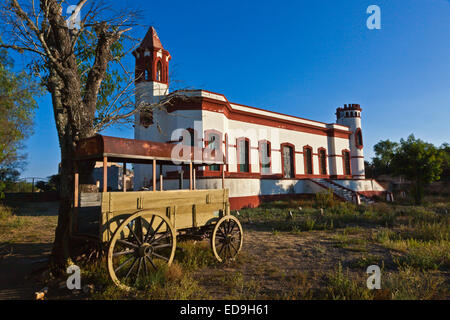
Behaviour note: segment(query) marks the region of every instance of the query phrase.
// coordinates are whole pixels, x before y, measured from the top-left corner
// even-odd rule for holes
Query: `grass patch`
[[[27,225],[27,220],[22,217],[14,215],[12,209],[8,207],[1,205],[0,206],[0,233],[5,233],[18,229]]]
[[[184,270],[190,270],[190,271],[204,267],[210,265],[216,264],[218,262],[213,255],[209,242],[205,241],[200,242],[190,241],[177,243],[177,249],[175,257],[175,260],[178,261]]]
[[[361,279],[350,279],[349,274],[348,268],[346,273],[343,272],[342,266],[343,265],[339,264],[337,269],[330,275],[326,278],[325,297],[326,299],[337,300],[372,300],[374,297],[374,291],[367,289],[365,282]]]
[[[438,274],[429,272],[419,272],[415,269],[410,267],[401,267],[398,272],[389,274],[386,276],[386,280],[382,281],[382,287],[385,287],[390,293],[390,298],[396,300],[421,300],[444,299],[448,299],[449,296],[448,285],[443,277]]]

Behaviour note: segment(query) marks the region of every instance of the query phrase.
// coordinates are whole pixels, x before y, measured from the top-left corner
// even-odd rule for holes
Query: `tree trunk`
[[[64,272],[71,254],[74,241],[70,240],[70,234],[73,198],[74,192],[74,166],[73,157],[76,143],[79,139],[89,137],[94,134],[93,125],[93,114],[86,114],[82,102],[79,85],[73,82],[78,82],[76,78],[69,75],[65,81],[62,80],[60,75],[53,72],[50,76],[48,82],[48,88],[52,95],[52,100],[61,153],[60,174],[60,203],[58,215],[58,223],[55,232],[55,239],[51,256],[51,268],[56,275]],[[90,178],[93,165],[89,165],[81,166],[80,183],[91,183]]]

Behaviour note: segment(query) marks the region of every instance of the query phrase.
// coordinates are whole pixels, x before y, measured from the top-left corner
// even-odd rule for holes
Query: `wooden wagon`
[[[183,147],[182,153],[173,151],[178,146],[173,144],[119,138],[97,135],[91,138],[80,141],[77,145],[75,157],[75,169],[79,168],[83,161],[103,161],[103,183],[102,192],[92,193],[79,193],[79,173],[75,170],[75,187],[71,231],[73,237],[92,239],[107,246],[107,263],[110,276],[116,285],[127,290],[137,285],[142,285],[149,273],[165,264],[170,265],[173,261],[176,249],[177,237],[209,237],[213,254],[219,262],[234,259],[241,249],[243,241],[243,232],[241,224],[236,217],[230,214],[229,197],[228,189],[224,189],[224,175],[222,170],[222,189],[196,190],[195,173],[198,166],[218,164],[224,167],[223,155],[211,154],[204,149],[192,147]],[[152,164],[153,171],[151,191],[127,191],[125,181],[126,163]],[[156,169],[159,165],[161,174],[163,165],[180,164],[189,171],[189,190],[164,190],[163,175],[156,177]],[[107,192],[107,174],[108,162],[123,163],[123,191]]]

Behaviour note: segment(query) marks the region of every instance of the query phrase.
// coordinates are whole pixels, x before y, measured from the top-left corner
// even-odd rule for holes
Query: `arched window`
[[[146,70],[145,71],[145,80],[150,81],[151,81],[151,71],[152,70],[148,69]]]
[[[319,148],[318,152],[319,158],[320,174],[323,175],[327,175],[327,162],[326,153],[326,149],[322,148]]]
[[[271,146],[270,142],[266,140],[263,140],[259,142],[259,148],[260,162],[261,174],[270,174],[271,172]]]
[[[303,148],[304,162],[305,170],[305,174],[313,175],[313,164],[312,153],[312,149],[310,146],[306,146]]]
[[[211,130],[212,131],[209,131],[205,132],[206,142],[206,147],[211,150],[211,154],[212,158],[222,160],[221,157],[222,156],[221,149],[221,134],[220,132]],[[220,171],[220,165],[216,164],[213,165],[208,166],[209,171]]]
[[[294,178],[295,176],[295,157],[294,159],[295,150],[293,145],[287,143],[283,143],[282,145],[281,143],[282,169],[283,177],[286,178]]]
[[[350,176],[351,174],[351,162],[350,153],[348,150],[344,150],[342,154],[343,156],[343,163],[344,175],[346,176]]]
[[[157,81],[162,81],[162,66],[160,61],[158,61],[157,66]]]
[[[361,129],[359,127],[355,132],[355,143],[357,148],[362,148],[363,146],[363,142]]]
[[[237,166],[238,172],[250,172],[250,142],[248,138],[238,138],[236,143],[237,147]]]

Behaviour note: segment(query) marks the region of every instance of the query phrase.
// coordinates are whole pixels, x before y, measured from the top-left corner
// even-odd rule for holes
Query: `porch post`
[[[78,207],[79,189],[79,174],[76,166],[75,165],[74,183],[74,207],[76,208]]]
[[[189,164],[189,190],[192,190],[193,188],[193,173],[192,160]]]
[[[107,192],[107,157],[103,157],[103,192]]]
[[[123,166],[123,173],[122,177],[123,183],[123,192],[126,192],[127,187],[126,186],[126,164],[124,161]]]
[[[225,169],[225,165],[222,165],[222,189],[224,189],[225,172],[224,167]]]
[[[156,159],[153,159],[153,166],[152,164],[153,173],[152,178],[153,176],[153,189],[151,190],[156,191]]]

